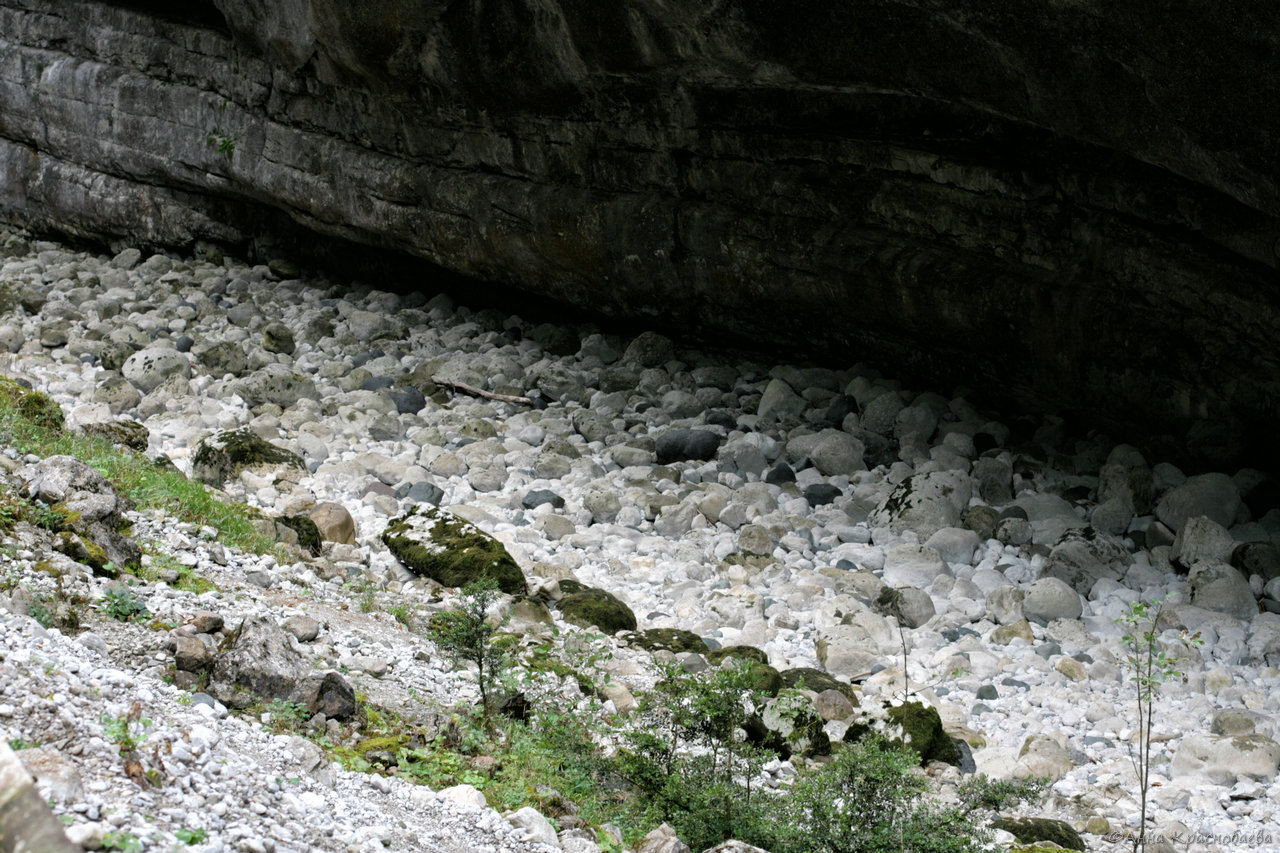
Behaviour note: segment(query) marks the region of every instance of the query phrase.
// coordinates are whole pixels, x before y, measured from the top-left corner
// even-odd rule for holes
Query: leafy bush
[[[768,753],[747,741],[745,730],[749,717],[763,704],[764,694],[754,690],[751,667],[732,661],[726,666],[694,675],[670,665],[654,693],[644,698],[639,723],[625,733],[626,748],[619,750],[615,772],[642,792],[654,823],[664,821],[672,825],[685,843],[698,850],[732,838],[763,846],[768,810],[775,804],[773,795],[752,790],[752,779],[759,774]]]
[[[108,616],[119,621],[137,621],[147,618],[150,614],[144,603],[135,596],[132,591],[122,587],[107,588],[104,594],[104,601],[99,604],[99,609]]]
[[[982,819],[990,812],[1039,797],[1045,781],[993,782],[980,776],[961,785],[959,805],[944,805],[930,798],[930,782],[919,772],[916,754],[874,736],[842,748],[831,763],[801,776],[779,803],[783,819],[769,824],[777,834],[767,846],[775,853],[886,853],[907,850],[917,853],[978,853],[991,839]]]

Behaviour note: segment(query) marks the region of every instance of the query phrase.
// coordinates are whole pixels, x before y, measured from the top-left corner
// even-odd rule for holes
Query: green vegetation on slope
[[[141,509],[161,509],[179,520],[214,527],[225,545],[256,553],[265,553],[274,547],[276,541],[255,529],[253,511],[245,505],[222,502],[203,485],[190,480],[178,470],[102,439],[74,434],[63,429],[61,411],[47,395],[27,389],[9,377],[0,377],[0,445],[43,457],[64,454],[78,458],[105,476],[121,494]]]

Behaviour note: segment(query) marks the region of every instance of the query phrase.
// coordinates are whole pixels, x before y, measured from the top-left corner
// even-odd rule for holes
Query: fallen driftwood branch
[[[66,838],[61,824],[39,795],[29,774],[4,739],[0,738],[0,853],[76,853],[81,849]]]
[[[533,405],[533,400],[526,397],[493,393],[459,382],[432,377],[432,382],[439,386],[474,396],[501,402],[525,405]]]

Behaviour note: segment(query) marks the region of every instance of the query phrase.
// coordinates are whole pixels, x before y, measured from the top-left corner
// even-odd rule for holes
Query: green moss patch
[[[936,709],[917,702],[907,702],[900,705],[887,705],[885,709],[888,717],[890,743],[907,749],[918,755],[922,766],[934,760],[958,766],[960,762],[959,751],[952,739],[943,730],[941,719]],[[865,737],[873,731],[869,724],[853,724],[846,732],[844,741],[855,742]],[[895,734],[901,731],[901,738]]]
[[[748,661],[752,661],[762,664],[768,664],[768,657],[763,651],[751,646],[741,645],[734,645],[705,653],[704,657],[713,665],[718,665],[727,658]]]
[[[671,628],[653,628],[627,635],[626,639],[628,643],[650,651],[666,650],[675,653],[691,652],[704,654],[708,652],[708,645],[696,634],[687,630]]]
[[[1060,820],[1041,818],[1002,818],[992,821],[991,827],[1009,832],[1022,844],[1033,844],[1044,841],[1049,841],[1065,849],[1083,851],[1087,849],[1080,835],[1068,824]]]
[[[558,606],[563,618],[567,621],[583,627],[596,627],[605,633],[611,635],[621,631],[634,631],[637,626],[637,620],[632,610],[618,598],[604,590],[593,588],[586,589],[566,596],[559,601]]]
[[[64,426],[65,416],[59,405],[48,395],[29,389],[10,377],[0,377],[0,397],[9,405],[16,409],[20,416],[37,427],[54,432],[61,432]]]
[[[201,441],[192,459],[195,478],[212,485],[221,485],[244,469],[259,466],[287,466],[307,470],[304,461],[295,454],[272,444],[245,427],[237,430],[225,431],[208,436]]]
[[[290,515],[281,517],[277,521],[296,532],[298,539],[298,545],[312,556],[318,556],[322,551],[322,538],[316,523],[307,515]]]
[[[527,589],[526,580],[521,570],[502,544],[470,523],[440,509],[415,507],[388,525],[381,538],[396,558],[415,574],[428,577],[447,587],[461,587],[485,577],[493,579],[502,591],[511,594],[524,594]]]

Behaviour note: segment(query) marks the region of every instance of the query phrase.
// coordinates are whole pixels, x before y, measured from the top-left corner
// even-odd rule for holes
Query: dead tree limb
[[[501,402],[525,405],[533,405],[533,401],[526,397],[493,393],[459,382],[432,377],[432,382],[439,386],[470,395]]]

